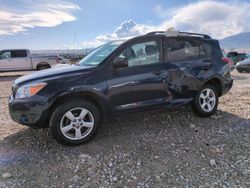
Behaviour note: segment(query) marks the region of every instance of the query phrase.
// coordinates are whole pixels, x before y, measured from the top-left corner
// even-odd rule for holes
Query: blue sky
[[[74,33],[76,33],[76,48],[83,48],[97,46],[109,40],[137,35],[154,30],[164,30],[169,27],[174,27],[181,30],[207,33],[216,38],[222,38],[239,33],[249,31],[250,25],[250,0],[241,0],[225,1],[207,0],[203,1],[191,0],[107,0],[103,1],[97,0],[86,0],[82,1],[70,0],[0,0],[0,49],[9,48],[51,49],[60,49],[73,48],[74,44]]]

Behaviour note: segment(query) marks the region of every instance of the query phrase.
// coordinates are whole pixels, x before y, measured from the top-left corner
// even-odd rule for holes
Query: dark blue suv
[[[233,80],[230,74],[230,61],[224,57],[217,40],[212,39],[207,35],[193,33],[179,32],[175,35],[168,35],[163,32],[153,32],[128,40],[119,40],[106,43],[93,51],[80,61],[79,65],[66,65],[49,69],[18,78],[14,82],[9,102],[9,108],[12,119],[18,123],[36,128],[49,127],[54,136],[59,142],[69,145],[76,145],[89,141],[95,134],[101,121],[105,118],[124,113],[140,111],[157,107],[169,108],[188,104],[192,104],[198,115],[207,116],[214,114],[217,109],[219,97],[228,92],[232,86]]]

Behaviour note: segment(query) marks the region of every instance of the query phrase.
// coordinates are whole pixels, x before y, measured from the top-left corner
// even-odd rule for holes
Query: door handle
[[[211,67],[212,69],[212,65],[206,65],[208,66],[203,66],[202,69],[205,70],[205,71],[210,69]]]
[[[153,71],[153,74],[157,75],[157,76],[163,73],[163,71],[161,70],[157,70]]]

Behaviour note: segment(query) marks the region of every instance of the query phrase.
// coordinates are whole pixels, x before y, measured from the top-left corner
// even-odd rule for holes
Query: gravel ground
[[[33,72],[35,71],[12,71],[10,72],[0,72],[0,77],[14,77],[21,76],[32,73]]]
[[[10,93],[12,78],[0,78],[0,86],[1,90],[0,97],[0,187],[131,187],[250,187],[250,74],[240,74],[233,72],[235,80],[232,90],[220,99],[219,109],[217,114],[209,118],[198,118],[189,107],[183,107],[174,111],[154,111],[118,117],[104,123],[97,135],[90,143],[75,147],[66,147],[59,144],[52,138],[47,129],[41,130],[34,130],[14,123],[10,118],[7,107],[7,98]]]

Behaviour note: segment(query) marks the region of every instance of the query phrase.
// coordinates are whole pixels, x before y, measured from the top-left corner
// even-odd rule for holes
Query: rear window
[[[168,38],[167,41],[167,46],[166,50],[168,59],[170,61],[185,61],[199,59],[200,57],[200,50],[201,48],[200,41],[199,39],[191,38],[183,38],[180,37],[176,38]],[[206,54],[204,48],[202,50],[202,55],[205,56]]]
[[[27,51],[23,50],[20,50],[16,51],[11,51],[11,57],[13,58],[26,57],[27,57]]]

